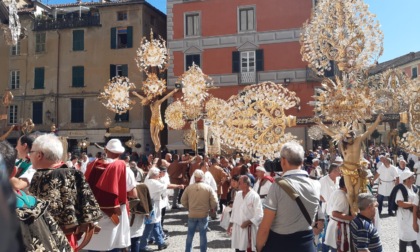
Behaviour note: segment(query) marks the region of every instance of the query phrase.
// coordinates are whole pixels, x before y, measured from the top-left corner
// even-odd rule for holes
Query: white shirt
[[[326,175],[319,180],[321,186],[320,195],[321,196],[322,196],[325,201],[326,202],[322,202],[322,212],[325,213],[326,211],[329,199],[333,192],[339,188],[338,183],[334,183],[337,181],[333,181],[329,176],[330,175]]]
[[[155,216],[153,220],[152,219],[152,223],[157,223],[161,221],[161,206],[164,202],[162,197],[164,193],[165,193],[167,189],[167,185],[156,179],[146,179],[145,183],[149,190],[150,196],[152,200],[153,204],[153,208],[155,211]]]
[[[405,241],[416,241],[417,239],[417,234],[413,229],[412,225],[413,221],[413,214],[409,209],[405,209],[401,207],[398,207],[397,214],[398,231],[399,235],[399,239]],[[412,188],[409,188],[404,185],[406,187],[408,194],[408,202],[413,202],[418,204],[418,197],[416,193],[414,192]],[[395,201],[396,205],[398,201],[404,201],[403,195],[401,191],[402,190],[399,190],[396,195]]]
[[[204,183],[205,183],[212,187],[213,190],[217,191],[217,185],[212,175],[209,171],[206,171],[205,174]],[[190,185],[194,184],[195,182],[195,176],[192,176],[190,180]]]
[[[261,187],[260,190],[259,195],[267,195],[270,188],[272,184],[272,182],[266,179],[264,183]],[[261,180],[259,178],[256,183],[254,185],[253,190],[258,193],[258,191],[260,184]]]
[[[385,196],[389,196],[392,190],[395,185],[395,181],[398,176],[398,172],[396,167],[391,165],[390,166],[389,168],[386,168],[385,165],[382,165],[378,168],[377,172],[379,175],[379,179],[378,194]]]

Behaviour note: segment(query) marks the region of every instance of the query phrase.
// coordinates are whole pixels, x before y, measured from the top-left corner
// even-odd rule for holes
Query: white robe
[[[387,168],[383,165],[382,165],[378,168],[377,172],[379,173],[379,177],[378,194],[385,196],[389,196],[391,192],[395,185],[395,181],[394,181],[398,176],[398,172],[396,167],[391,165],[389,166],[391,167]]]
[[[337,218],[332,216],[332,212],[335,211],[341,212],[345,214],[349,214],[349,204],[347,200],[346,193],[342,190],[338,189],[332,193],[329,200],[329,204],[327,208],[327,213],[329,214],[330,218],[327,228],[326,233],[325,240],[325,244],[333,248],[337,249],[337,226],[338,222],[335,220],[340,220]],[[346,225],[348,238],[350,244],[350,236],[349,225]],[[348,223],[349,221],[341,220],[339,221]]]
[[[405,241],[417,241],[417,234],[414,230],[412,226],[413,224],[413,213],[409,209],[405,209],[400,207],[398,207],[397,214],[396,218],[397,216],[398,229],[399,239]],[[412,188],[410,190],[407,186],[406,188],[408,193],[408,201],[411,202],[415,203],[419,200],[415,199],[419,196],[414,192]],[[401,190],[399,190],[396,196],[395,201],[396,205],[398,201],[404,201],[404,199]]]
[[[259,195],[267,195],[270,188],[272,184],[273,183],[268,180],[267,179],[261,187],[260,190]],[[256,183],[254,185],[253,190],[258,193],[258,189],[260,185],[261,180],[259,178]]]
[[[125,248],[131,245],[131,241],[130,226],[127,209],[125,204],[120,205],[121,212],[121,216],[119,216],[119,224],[115,225],[108,216],[102,211],[103,217],[99,221],[98,225],[101,227],[101,231],[97,234],[93,235],[90,241],[83,249],[86,250],[107,251],[116,248]],[[130,191],[136,187],[136,183],[134,173],[128,168],[126,172],[126,189],[128,193]]]
[[[256,252],[256,236],[258,227],[261,221],[263,216],[263,212],[261,200],[258,194],[255,191],[251,190],[246,194],[245,198],[242,197],[242,191],[238,191],[236,194],[233,205],[231,215],[230,222],[233,223],[232,230],[232,241],[231,245],[233,249],[247,250],[248,244],[248,228],[242,229],[241,224],[249,219],[252,223],[251,227],[251,242],[252,250]]]
[[[204,183],[205,183],[212,187],[211,188],[217,192],[217,185],[214,178],[213,178],[212,174],[208,171],[206,171],[205,174]],[[195,183],[195,176],[192,176],[189,184],[191,185]]]

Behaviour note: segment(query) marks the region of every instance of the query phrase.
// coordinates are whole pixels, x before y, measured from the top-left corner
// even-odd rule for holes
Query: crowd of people
[[[416,156],[399,153],[393,160],[392,150],[379,146],[371,146],[361,162],[362,191],[357,198],[358,212],[353,212],[349,204],[345,180],[340,171],[343,160],[336,149],[333,153],[320,147],[305,153],[302,146],[294,142],[284,144],[280,152],[278,167],[249,160],[241,156],[196,156],[165,153],[162,158],[153,155],[143,156],[136,153],[129,154],[118,139],[110,139],[104,149],[95,156],[83,153],[79,157],[67,152],[68,160],[62,161],[64,150],[59,138],[51,134],[36,137],[25,135],[20,137],[15,148],[5,141],[0,142],[2,195],[11,204],[2,206],[0,216],[10,231],[7,236],[0,236],[5,251],[78,251],[83,249],[90,251],[154,251],[154,245],[159,250],[170,248],[167,238],[169,234],[164,225],[166,211],[184,208],[188,211],[187,236],[185,243],[185,251],[191,251],[194,234],[198,230],[200,242],[200,251],[207,251],[207,237],[209,219],[220,220],[220,224],[231,238],[231,249],[237,251],[352,251],[382,251],[380,236],[380,222],[384,199],[388,198],[388,216],[397,216],[400,251],[406,251],[406,246],[412,246],[413,251],[419,251],[419,226],[417,221],[419,198],[416,191],[416,174],[420,172],[420,162]],[[8,207],[13,210],[10,216],[3,208]],[[378,186],[377,191],[372,190],[375,182]]]

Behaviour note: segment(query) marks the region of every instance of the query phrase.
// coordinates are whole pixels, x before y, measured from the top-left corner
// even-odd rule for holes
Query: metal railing
[[[61,29],[68,29],[84,27],[97,26],[101,26],[100,21],[100,16],[91,16],[87,17],[78,17],[67,19],[69,18],[53,19],[36,19],[34,22],[34,31],[41,31]]]

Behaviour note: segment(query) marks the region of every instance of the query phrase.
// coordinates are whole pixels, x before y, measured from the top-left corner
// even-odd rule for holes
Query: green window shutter
[[[84,99],[71,99],[71,122],[74,123],[80,123],[84,122]]]
[[[124,64],[126,65],[122,65],[122,76],[128,77],[128,65]]]
[[[264,71],[264,54],[262,49],[258,49],[260,50],[256,50],[256,71]]]
[[[73,51],[83,51],[84,49],[84,30],[73,30]]]
[[[34,88],[35,89],[43,89],[44,87],[44,69],[43,67],[41,68],[35,68]]]
[[[110,79],[111,79],[116,76],[116,65],[112,65],[111,63],[110,68]]]
[[[116,49],[116,28],[114,27],[115,28],[111,28],[111,49]]]
[[[128,26],[127,29],[127,48],[132,48],[133,46],[133,26]]]
[[[42,124],[43,122],[43,102],[33,102],[33,113],[32,120],[33,118],[33,123],[38,124]]]
[[[238,51],[233,51],[232,54],[232,72],[235,73],[239,73],[240,71],[240,52]]]
[[[72,68],[72,87],[84,87],[84,67],[82,66],[76,66]]]

